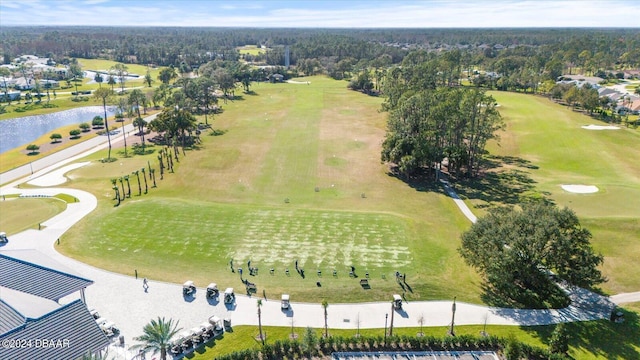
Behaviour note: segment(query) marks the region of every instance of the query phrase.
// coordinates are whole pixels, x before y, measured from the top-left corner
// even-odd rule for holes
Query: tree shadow
[[[461,198],[481,200],[483,204],[476,207],[481,208],[490,207],[492,203],[516,205],[515,204],[539,201],[551,204],[555,203],[548,197],[552,194],[548,192],[542,192],[536,189],[537,182],[530,177],[531,171],[540,168],[529,161],[518,157],[506,156],[495,156],[491,155],[486,158],[483,164],[486,171],[476,178],[463,178],[455,183],[455,189]]]
[[[539,290],[541,294],[534,290],[522,288],[514,285],[507,288],[497,288],[491,284],[484,282],[481,286],[482,292],[481,297],[482,301],[488,305],[500,308],[536,309],[559,308],[567,307],[570,303],[569,297],[558,287],[551,282],[545,289]]]
[[[624,315],[624,322],[618,323],[607,320],[584,321],[568,323],[566,324],[569,335],[569,345],[573,348],[595,355],[602,358],[613,359],[619,359],[640,360],[640,323],[638,314],[628,310],[619,308],[615,311],[621,311]],[[521,327],[522,330],[535,334],[544,344],[548,344],[555,326],[533,326],[531,327]],[[570,349],[570,356],[573,351]]]
[[[258,96],[259,94],[252,90],[247,91],[244,92],[242,93],[248,95],[253,96]]]
[[[405,183],[417,191],[422,192],[433,192],[437,193],[446,194],[445,190],[435,181],[435,177],[433,173],[426,170],[422,171],[418,173],[413,176],[408,177],[401,174],[397,169],[397,167],[392,167],[387,174],[388,176],[393,177]]]

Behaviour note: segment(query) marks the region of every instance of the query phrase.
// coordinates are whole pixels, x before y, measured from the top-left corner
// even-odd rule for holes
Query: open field
[[[0,230],[6,232],[9,237],[13,234],[29,229],[38,229],[38,224],[43,222],[64,211],[66,207],[66,202],[58,198],[29,198],[8,197],[0,199]]]
[[[257,55],[264,53],[265,53],[265,49],[259,48],[255,45],[244,45],[246,46],[238,47],[237,49],[240,54],[244,54]]]
[[[640,265],[636,260],[639,254],[640,223],[640,164],[637,160],[640,156],[640,131],[633,129],[598,131],[582,129],[581,126],[598,122],[569,108],[552,102],[545,98],[514,93],[495,92],[491,93],[500,105],[499,110],[507,123],[507,130],[500,134],[501,140],[499,145],[493,143],[487,148],[502,167],[495,169],[479,183],[457,189],[480,211],[490,201],[512,203],[527,197],[546,197],[560,206],[566,206],[574,210],[581,220],[583,225],[592,231],[594,248],[605,255],[604,273],[610,280],[602,286],[604,290],[612,293],[637,291],[640,283]],[[588,194],[568,193],[561,188],[562,184],[596,185],[599,189],[598,193]]]
[[[202,136],[203,144],[180,159],[175,174],[168,174],[150,194],[137,197],[136,177],[131,180],[133,197],[114,209],[110,180],[145,166],[149,160],[157,170],[157,153],[106,164],[98,163],[73,171],[70,186],[86,189],[101,199],[97,211],[68,232],[61,248],[65,254],[107,269],[128,273],[135,269],[154,278],[178,282],[191,279],[199,283],[216,281],[224,286],[242,287],[238,273],[230,273],[229,262],[233,257],[235,267],[243,267],[247,276],[247,261],[259,269],[259,275],[248,279],[269,295],[290,292],[296,299],[312,301],[326,297],[336,301],[382,300],[394,292],[403,292],[394,277],[395,270],[407,274],[407,299],[443,299],[455,295],[472,302],[479,302],[478,277],[456,254],[459,234],[470,225],[451,201],[436,188],[432,191],[417,190],[388,175],[386,166],[379,162],[380,142],[384,133],[385,115],[378,112],[381,99],[346,90],[345,83],[320,77],[308,78],[312,85],[284,84],[254,84],[255,95],[248,95],[222,106],[226,112],[212,120],[214,128],[228,130],[224,136]],[[348,274],[351,264],[362,279],[369,270],[372,288],[364,291]],[[295,270],[295,258],[306,272],[304,280]],[[95,153],[93,159],[104,157],[104,153]],[[339,272],[337,277],[332,276],[333,268]]]

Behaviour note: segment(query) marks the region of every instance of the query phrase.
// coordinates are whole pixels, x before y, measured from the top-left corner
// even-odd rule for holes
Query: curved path
[[[18,189],[13,186],[21,181],[15,182],[0,189],[1,194],[19,193],[28,196],[42,195],[49,196],[65,193],[75,197],[80,201],[69,204],[64,212],[44,222],[42,230],[30,230],[11,236],[10,241],[0,251],[18,257],[21,249],[36,249],[64,266],[59,270],[72,272],[96,282],[85,291],[88,307],[97,309],[102,316],[116,323],[125,339],[127,346],[131,345],[134,337],[139,335],[143,326],[151,319],[161,316],[178,320],[181,328],[189,329],[205,321],[213,315],[231,319],[232,324],[257,325],[256,299],[239,295],[235,306],[231,310],[220,303],[208,301],[204,295],[205,289],[199,288],[194,298],[187,301],[182,295],[180,284],[149,281],[149,289],[145,292],[140,279],[99,269],[59,254],[55,249],[55,241],[74,224],[95,209],[98,200],[92,194],[75,189],[61,188]],[[573,302],[571,306],[558,310],[525,310],[488,307],[458,302],[455,320],[456,325],[483,324],[508,325],[538,325],[608,318],[613,304],[609,299],[579,288],[569,290]],[[384,328],[386,315],[392,312],[389,301],[376,303],[330,304],[328,311],[328,327],[342,329],[371,328]],[[262,319],[263,325],[288,326],[320,328],[324,326],[323,308],[318,304],[292,302],[292,312],[281,312],[279,300],[269,298],[263,302]],[[394,327],[420,327],[419,318],[424,316],[426,326],[445,326],[451,323],[451,301],[426,301],[405,303],[402,311],[394,312]],[[70,170],[70,166],[38,179],[35,173],[30,179],[42,185],[57,185],[62,174]],[[610,298],[617,303],[640,301],[640,293],[621,294]],[[446,182],[444,187],[461,209],[465,208],[473,215]],[[61,304],[78,298],[78,294],[62,299]],[[112,353],[126,350],[115,347]]]

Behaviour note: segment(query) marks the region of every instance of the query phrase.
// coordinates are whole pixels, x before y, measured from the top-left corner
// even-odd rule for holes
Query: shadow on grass
[[[624,313],[625,322],[617,323],[606,320],[567,323],[567,329],[569,334],[570,355],[577,359],[575,352],[577,350],[593,354],[602,358],[613,359],[640,360],[640,325],[638,314],[624,309],[618,309]],[[536,326],[532,327],[520,327],[524,331],[535,334],[543,343],[548,345],[554,328],[554,326]]]
[[[507,204],[512,205],[535,201],[542,201],[548,203],[554,203],[549,197],[550,193],[536,190],[536,186],[537,182],[532,179],[530,175],[530,170],[537,170],[538,166],[534,165],[529,161],[518,157],[506,156],[495,156],[491,155],[486,158],[484,162],[485,168],[490,170],[475,178],[461,180],[455,183],[455,189],[462,199],[472,199],[481,200],[484,204],[476,206],[480,208],[489,207],[492,203]]]
[[[442,186],[436,182],[433,173],[427,171],[423,171],[419,173],[414,176],[408,177],[404,176],[398,172],[396,168],[392,168],[387,174],[391,177],[396,178],[404,182],[412,188],[417,191],[424,192],[433,192],[437,193],[446,194],[446,192]]]
[[[242,93],[245,94],[253,96],[258,96],[259,94],[252,90],[248,90],[250,91],[246,91]]]

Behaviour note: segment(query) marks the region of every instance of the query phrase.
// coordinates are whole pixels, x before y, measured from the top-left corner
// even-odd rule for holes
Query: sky
[[[421,28],[516,27],[619,27],[640,28],[640,3],[636,0],[422,0],[255,0],[20,0],[0,0],[0,26],[65,25],[143,26],[266,27],[343,28]]]

